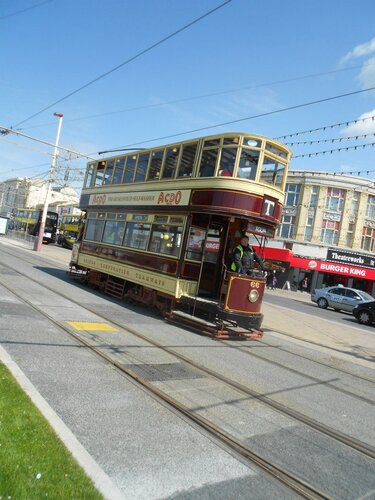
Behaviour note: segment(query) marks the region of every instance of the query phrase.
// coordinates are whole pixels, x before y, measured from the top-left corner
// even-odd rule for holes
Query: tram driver
[[[264,270],[264,264],[262,259],[257,253],[249,244],[249,238],[246,236],[241,236],[240,244],[235,247],[233,251],[233,262],[231,266],[231,271],[242,274],[251,274],[254,265],[254,261],[258,263],[261,270]]]

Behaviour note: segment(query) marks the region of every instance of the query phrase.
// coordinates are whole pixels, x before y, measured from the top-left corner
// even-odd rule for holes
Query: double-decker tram
[[[57,244],[58,244],[71,249],[73,245],[77,238],[78,233],[81,225],[83,224],[84,214],[80,213],[81,214],[63,214],[59,219],[59,233],[57,239]]]
[[[85,227],[73,248],[70,271],[80,274],[84,280],[110,294],[141,303],[159,310],[171,321],[197,329],[206,334],[223,338],[260,338],[262,317],[261,306],[265,283],[261,269],[253,269],[250,275],[240,275],[231,271],[231,252],[238,243],[242,235],[256,237],[261,247],[266,238],[272,238],[280,221],[287,171],[291,153],[285,145],[266,137],[243,133],[228,133],[199,138],[99,160],[88,164],[80,201],[80,209],[86,212]]]
[[[24,208],[20,209],[17,209],[15,216],[15,228],[16,230],[25,232],[33,236],[37,236],[39,232],[43,211],[42,209],[33,209]],[[53,211],[47,211],[43,241],[46,244],[55,242],[58,222],[58,213]]]

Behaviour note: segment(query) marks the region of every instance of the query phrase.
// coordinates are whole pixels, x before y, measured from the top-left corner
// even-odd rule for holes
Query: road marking
[[[92,330],[99,331],[109,331],[116,332],[119,330],[106,323],[90,322],[83,322],[67,321],[68,324],[77,330],[81,330],[92,331]]]

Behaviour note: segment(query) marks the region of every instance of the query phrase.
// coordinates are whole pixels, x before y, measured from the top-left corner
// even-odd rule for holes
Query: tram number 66
[[[256,289],[260,288],[260,282],[256,281],[251,281],[250,283],[250,287],[252,288],[256,288]]]

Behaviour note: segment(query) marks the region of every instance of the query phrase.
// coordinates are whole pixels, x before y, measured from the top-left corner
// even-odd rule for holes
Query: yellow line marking
[[[93,330],[100,331],[112,331],[114,332],[119,330],[105,323],[87,322],[81,322],[67,321],[67,323],[77,330],[84,330],[89,331]]]

